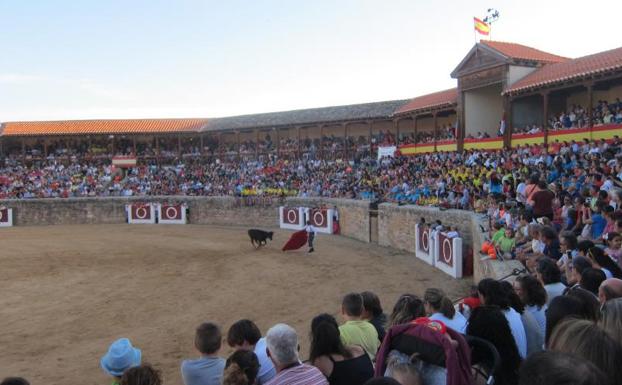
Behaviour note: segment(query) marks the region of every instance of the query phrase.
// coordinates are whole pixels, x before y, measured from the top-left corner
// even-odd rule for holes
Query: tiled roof
[[[351,120],[361,120],[381,118],[390,118],[395,110],[405,104],[408,100],[395,100],[391,101],[328,107],[266,113],[209,119],[209,122],[206,129],[210,131],[269,127],[302,125],[309,124],[339,122]]]
[[[207,119],[134,119],[130,120],[83,120],[49,121],[11,122],[7,122],[3,124],[2,136],[55,135],[88,134],[128,134],[193,132],[198,131],[207,124]]]
[[[548,85],[568,80],[580,78],[603,72],[622,69],[622,47],[586,56],[560,63],[546,65],[525,77],[514,84],[503,93],[514,93],[523,90],[540,86]]]
[[[428,109],[432,108],[457,104],[457,100],[458,92],[456,88],[446,90],[417,97],[416,97],[395,111],[395,114],[399,114],[410,113],[419,110]]]
[[[510,58],[534,61],[546,63],[557,63],[569,60],[569,58],[564,57],[545,52],[534,48],[519,44],[506,42],[492,41],[483,40],[479,42],[499,52],[505,56]]]

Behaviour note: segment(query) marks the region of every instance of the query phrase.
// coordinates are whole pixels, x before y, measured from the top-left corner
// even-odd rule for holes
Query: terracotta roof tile
[[[586,56],[560,63],[546,65],[525,77],[514,84],[503,93],[512,93],[531,88],[555,83],[572,79],[580,78],[602,72],[614,70],[622,69],[622,47]]]
[[[207,119],[129,119],[127,120],[76,120],[54,121],[7,122],[3,124],[2,136],[54,135],[93,134],[128,134],[193,132],[198,131],[207,124]]]
[[[482,40],[480,43],[490,47],[508,57],[517,59],[537,61],[547,63],[555,63],[567,61],[569,58],[564,57],[545,52],[534,48],[514,43]]]
[[[450,106],[458,103],[457,102],[458,92],[456,88],[445,90],[413,98],[407,103],[395,111],[395,114],[401,114],[414,112],[420,110],[444,106]]]

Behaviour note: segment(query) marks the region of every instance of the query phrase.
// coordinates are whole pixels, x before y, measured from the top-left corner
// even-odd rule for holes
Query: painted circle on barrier
[[[141,206],[141,207],[136,208],[135,213],[136,218],[141,220],[147,218],[147,216],[148,212],[146,208]]]
[[[177,207],[171,206],[170,206],[166,208],[165,213],[166,218],[164,219],[176,219],[178,215],[178,211]]]
[[[4,216],[4,210],[0,210],[0,222],[3,222]]]
[[[451,265],[452,263],[452,248],[451,241],[449,238],[445,238],[443,242],[442,251],[442,256],[443,260],[446,264]]]
[[[428,252],[429,248],[429,232],[426,230],[422,232],[422,237],[421,242],[422,240],[422,245],[423,251]]]
[[[316,211],[313,215],[313,220],[316,226],[320,227],[324,227],[325,225],[325,217],[322,212],[318,211]],[[319,222],[318,219],[318,215],[319,217]]]
[[[296,224],[298,221],[298,214],[296,210],[292,209],[288,209],[286,217],[287,218],[287,222],[291,224]]]

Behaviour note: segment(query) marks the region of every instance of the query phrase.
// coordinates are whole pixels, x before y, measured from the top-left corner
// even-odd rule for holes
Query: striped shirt
[[[316,367],[305,364],[297,365],[279,372],[273,379],[266,383],[266,385],[328,385],[328,382],[325,376]]]

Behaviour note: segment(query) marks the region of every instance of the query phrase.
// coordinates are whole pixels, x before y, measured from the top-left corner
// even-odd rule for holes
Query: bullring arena
[[[152,225],[104,224],[13,227],[2,231],[2,243],[0,279],[2,318],[0,366],[7,373],[27,373],[33,383],[102,384],[107,380],[94,357],[101,357],[111,340],[124,336],[128,337],[144,351],[144,359],[160,368],[167,384],[182,384],[178,366],[182,359],[196,356],[193,346],[194,328],[204,320],[212,320],[226,327],[238,319],[246,317],[254,320],[264,332],[275,322],[285,322],[295,327],[302,337],[302,356],[307,357],[309,320],[321,311],[338,315],[341,297],[346,292],[368,290],[376,292],[387,307],[405,292],[421,293],[426,287],[443,287],[453,298],[462,297],[471,280],[455,280],[417,259],[410,253],[363,242],[343,236],[319,235],[316,241],[316,252],[310,255],[303,250],[284,253],[279,250],[292,232],[277,229],[276,207],[260,209],[246,208],[251,213],[260,211],[255,218],[274,212],[272,220],[266,220],[265,229],[274,228],[275,238],[265,247],[255,251],[245,234],[248,227],[213,225]],[[75,207],[60,204],[54,210],[76,211]],[[344,231],[348,233],[348,215],[344,214]],[[103,221],[115,220],[113,214]]]

